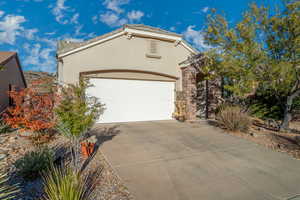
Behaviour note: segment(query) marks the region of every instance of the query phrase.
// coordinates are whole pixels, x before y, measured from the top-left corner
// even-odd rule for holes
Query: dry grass
[[[225,106],[221,108],[220,109],[216,116],[218,122],[221,126],[230,131],[235,131],[248,132],[249,129],[251,125],[251,119],[248,114],[249,113],[243,112],[241,108],[237,106]]]

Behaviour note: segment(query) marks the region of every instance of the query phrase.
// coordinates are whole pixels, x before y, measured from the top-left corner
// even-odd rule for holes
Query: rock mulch
[[[300,134],[294,133],[285,133],[276,131],[253,125],[248,132],[248,133],[239,132],[225,131],[229,134],[243,138],[261,145],[267,146],[266,147],[276,151],[286,153],[297,159],[300,159]],[[295,126],[295,124],[291,124],[291,127]],[[216,124],[216,121],[214,121],[214,124]]]
[[[34,149],[34,147],[29,140],[26,139],[19,136],[18,133],[14,132],[13,133],[3,134],[0,135],[0,167],[6,171],[10,170],[14,170],[13,168],[13,164],[16,160],[20,158],[28,151],[30,151]]]
[[[99,150],[95,153],[94,157],[88,165],[86,169],[89,171],[90,170],[95,170],[97,167],[102,166],[102,170],[100,178],[96,188],[94,196],[94,200],[132,200],[134,199],[127,188],[124,185],[118,175],[114,172],[112,168],[105,158],[101,151]]]
[[[17,175],[15,171],[14,162],[18,159],[22,157],[26,152],[34,150],[35,147],[28,138],[22,137],[16,132],[6,134],[0,134],[0,169],[6,171],[10,176],[12,184],[19,183],[22,193],[18,199],[19,200],[31,200],[40,199],[43,195],[43,182],[41,178],[39,178],[33,181],[27,181]],[[97,200],[132,200],[133,198],[129,191],[124,185],[118,176],[113,170],[104,157],[99,148],[98,150],[94,155],[94,156],[86,166],[85,171],[89,171],[94,170],[100,167],[102,168],[102,171],[98,182],[97,182],[94,199]],[[57,147],[62,145],[66,145],[67,141],[62,137],[56,135],[54,139],[48,143],[48,146],[53,147]]]

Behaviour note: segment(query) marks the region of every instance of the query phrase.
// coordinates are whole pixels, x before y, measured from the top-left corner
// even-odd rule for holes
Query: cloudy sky
[[[205,18],[211,7],[225,13],[229,21],[233,23],[241,18],[241,14],[253,0],[4,0],[0,0],[0,45],[1,51],[17,51],[19,55],[24,70],[33,70],[40,71],[55,72],[56,65],[55,56],[57,40],[83,41],[108,32],[113,30],[126,23],[140,23],[161,28],[181,34],[195,47],[201,50],[206,48],[201,32],[205,25]],[[259,4],[273,5],[277,0],[255,0]]]

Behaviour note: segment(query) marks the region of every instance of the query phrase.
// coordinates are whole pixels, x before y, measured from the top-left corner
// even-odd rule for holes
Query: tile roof
[[[125,24],[120,28],[108,33],[94,38],[86,41],[80,42],[73,42],[62,40],[63,41],[58,41],[58,47],[57,52],[58,54],[62,54],[68,52],[72,50],[89,44],[94,42],[105,38],[115,34],[121,32],[126,28],[130,28],[138,30],[149,31],[149,32],[165,34],[180,37],[182,37],[182,35],[172,32],[168,31],[158,28],[141,24]]]
[[[1,51],[0,52],[0,64],[2,64],[10,58],[16,54],[16,52]]]

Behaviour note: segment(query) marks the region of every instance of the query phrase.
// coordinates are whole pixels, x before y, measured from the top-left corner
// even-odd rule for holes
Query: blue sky
[[[18,51],[23,69],[28,70],[55,72],[56,66],[55,56],[57,40],[83,41],[111,31],[126,23],[140,23],[157,27],[183,34],[186,39],[196,48],[201,49],[207,47],[203,43],[202,31],[205,24],[205,18],[210,8],[215,8],[219,11],[226,13],[227,19],[233,23],[241,18],[241,14],[248,6],[248,4],[254,1],[260,4],[273,5],[280,0],[4,0],[0,0],[0,47],[1,51]]]

